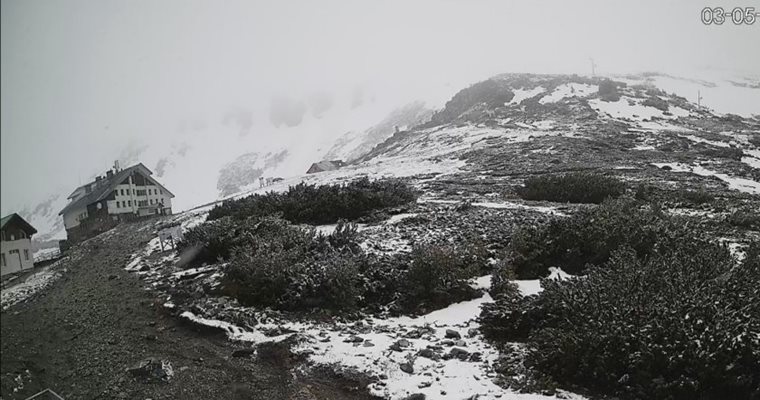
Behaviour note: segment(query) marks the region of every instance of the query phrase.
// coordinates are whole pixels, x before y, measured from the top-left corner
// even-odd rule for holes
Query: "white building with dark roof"
[[[171,199],[175,196],[167,189],[152,177],[152,172],[141,163],[128,168],[119,169],[117,164],[103,176],[98,176],[94,181],[79,187],[72,192],[68,198],[71,202],[58,214],[63,216],[65,227],[69,241],[78,241],[109,229],[119,222],[152,215],[167,215],[172,213],[171,206]]]
[[[34,263],[32,251],[31,238],[34,233],[38,231],[18,214],[14,213],[0,219],[0,276],[33,268]]]

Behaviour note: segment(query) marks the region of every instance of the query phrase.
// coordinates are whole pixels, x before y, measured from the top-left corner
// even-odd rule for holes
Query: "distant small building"
[[[325,160],[315,163],[313,163],[306,173],[309,174],[316,173],[326,171],[336,170],[344,166],[346,164],[341,160]]]
[[[141,163],[121,170],[116,162],[114,168],[106,172],[105,176],[97,176],[94,181],[77,188],[67,197],[72,201],[58,214],[63,216],[68,241],[75,242],[82,240],[109,229],[121,221],[155,215],[168,215],[172,214],[171,205],[171,199],[175,196],[167,189],[151,177],[152,172]]]
[[[0,220],[0,276],[32,268],[34,264],[32,249],[31,238],[34,233],[38,231],[18,214],[14,213],[5,217]]]

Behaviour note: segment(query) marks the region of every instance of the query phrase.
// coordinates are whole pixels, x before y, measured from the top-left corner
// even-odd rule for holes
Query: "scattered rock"
[[[394,343],[389,346],[389,349],[394,351],[399,352],[403,351],[404,348],[409,347],[411,346],[411,342],[405,339],[400,339]]]
[[[447,329],[445,333],[445,338],[450,339],[461,339],[461,336],[459,332],[455,330],[451,329]]]
[[[434,360],[438,360],[441,358],[440,355],[433,350],[429,348],[428,348],[420,350],[417,354],[421,357],[422,357]]]
[[[149,358],[142,361],[136,365],[130,368],[127,368],[126,371],[137,379],[144,382],[151,382],[168,381],[172,374],[171,365],[166,361],[160,361],[154,358]]]
[[[346,343],[361,343],[365,340],[359,336],[353,335],[343,340]]]
[[[412,374],[414,373],[414,369],[412,364],[408,362],[400,364],[400,369],[404,372],[409,373],[407,374]]]
[[[463,361],[467,360],[470,354],[468,351],[457,347],[453,347],[448,354],[449,358],[457,358]]]
[[[239,358],[244,357],[248,357],[254,354],[255,350],[256,349],[250,348],[247,348],[243,349],[238,349],[233,351],[231,355],[233,357]]]

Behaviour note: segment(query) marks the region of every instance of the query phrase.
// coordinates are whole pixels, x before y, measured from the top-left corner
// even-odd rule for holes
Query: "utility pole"
[[[589,58],[590,62],[591,62],[591,66],[592,76],[595,76],[595,69],[596,65],[593,58]]]
[[[701,108],[701,99],[702,101],[701,91],[698,90],[698,107]]]

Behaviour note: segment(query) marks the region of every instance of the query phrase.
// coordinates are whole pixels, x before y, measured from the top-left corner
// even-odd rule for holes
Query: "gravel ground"
[[[27,301],[11,307],[0,315],[2,350],[0,385],[3,399],[24,399],[48,387],[68,399],[122,398],[127,399],[313,399],[317,398],[352,399],[370,399],[360,378],[336,374],[323,368],[311,369],[300,361],[272,362],[271,358],[254,354],[233,358],[232,352],[247,345],[229,342],[224,336],[194,331],[161,311],[160,303],[153,293],[146,290],[136,276],[123,269],[131,254],[144,246],[152,235],[149,222],[122,225],[73,248],[63,276],[50,286]],[[145,377],[137,376],[127,370],[151,358],[164,367]]]

